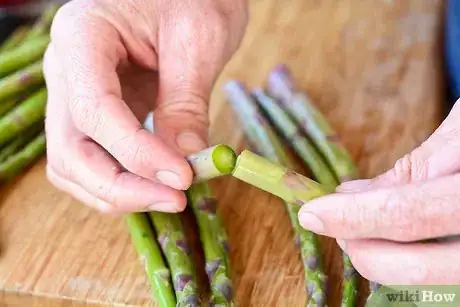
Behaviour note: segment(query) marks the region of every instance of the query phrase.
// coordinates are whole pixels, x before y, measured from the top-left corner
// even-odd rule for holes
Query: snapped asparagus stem
[[[0,54],[17,46],[21,43],[28,34],[30,27],[26,25],[16,28],[10,35],[2,44],[0,47]]]
[[[230,174],[233,170],[236,160],[236,154],[229,146],[220,144],[201,151],[197,153],[189,155],[186,159],[192,168],[194,175],[193,183],[196,183],[206,181],[221,176]]]
[[[176,307],[176,300],[173,286],[171,282],[171,274],[163,259],[159,245],[155,239],[154,234],[149,221],[148,215],[144,213],[132,213],[126,216],[127,225],[133,242],[138,255],[143,266],[157,302],[160,307]]]
[[[211,306],[233,306],[233,288],[231,278],[231,271],[228,253],[229,249],[227,235],[218,215],[216,210],[217,202],[213,195],[209,186],[206,182],[203,182],[192,185],[187,191],[188,199],[196,218],[199,230],[200,238],[203,248],[206,264],[205,266],[211,290],[211,295],[210,302]]]
[[[2,55],[0,58],[0,77],[4,77],[13,72],[21,69],[26,67],[42,58],[47,47],[49,43],[50,39],[48,35],[43,35],[29,40],[16,47],[2,53]]]
[[[257,89],[253,91],[253,95],[261,107],[268,115],[271,120],[281,133],[289,142],[293,147],[297,153],[307,165],[319,183],[329,186],[334,187],[338,184],[333,173],[331,173],[328,166],[321,155],[317,152],[316,148],[312,145],[308,139],[303,136],[296,124],[283,110],[274,99],[267,95],[263,89]]]
[[[325,306],[326,276],[323,270],[321,249],[317,235],[301,227],[298,220],[298,214],[300,207],[303,203],[328,193],[327,189],[318,183],[293,171],[287,169],[287,167],[293,169],[294,163],[283,147],[282,143],[267,121],[259,112],[255,102],[242,84],[236,81],[230,81],[225,88],[229,103],[233,108],[248,139],[252,145],[263,157],[249,151],[243,151],[237,158],[237,162],[233,172],[233,176],[283,199],[293,226],[296,242],[299,246],[305,273],[305,281],[308,306]]]
[[[52,3],[47,5],[47,8],[43,11],[41,15],[38,19],[34,24],[26,36],[24,41],[28,41],[42,35],[48,34],[51,24],[56,13],[60,6],[56,3]]]
[[[186,239],[184,230],[180,218],[178,214],[159,212],[150,212],[149,215],[155,229],[157,238],[167,262],[172,275],[173,284],[176,296],[177,306],[198,306],[198,292],[195,267],[191,254],[191,250]]]
[[[47,96],[47,92],[46,88],[42,88],[25,100],[4,116],[0,118],[0,145],[3,145],[11,140],[29,127],[36,123],[44,118]]]
[[[285,110],[296,120],[308,137],[310,137],[319,150],[324,156],[337,177],[338,181],[341,182],[357,178],[358,174],[356,166],[345,147],[341,145],[338,135],[326,119],[311,101],[306,94],[298,90],[287,66],[279,66],[270,73],[268,81],[268,87],[271,95],[280,101]]]
[[[42,60],[32,64],[27,67],[16,72],[4,78],[0,79],[0,101],[10,98],[16,95],[20,95],[25,91],[32,87],[43,83],[44,79],[42,67]]]
[[[341,143],[338,136],[323,114],[316,108],[307,95],[299,90],[290,72],[286,66],[282,65],[273,70],[270,75],[268,82],[270,92],[280,101],[284,108],[313,142],[327,160],[330,168],[334,173],[339,183],[357,178],[358,174],[357,167],[346,149]],[[343,260],[344,272],[342,303],[341,306],[351,307],[356,305],[357,301],[358,274],[347,255],[344,252],[342,256]]]
[[[0,163],[0,182],[4,183],[10,181],[23,172],[24,169],[29,166],[34,162],[45,152],[45,146],[46,144],[44,131],[37,136],[28,144],[20,151],[10,157],[4,161]]]

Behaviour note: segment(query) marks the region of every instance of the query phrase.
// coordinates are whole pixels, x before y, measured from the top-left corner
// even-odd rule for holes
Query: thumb
[[[419,146],[409,153],[397,161],[391,169],[373,179],[351,181],[341,184],[337,189],[338,192],[355,192],[374,189],[375,188],[384,188],[402,184],[417,182],[441,177],[453,174],[460,171],[460,103],[457,101],[447,117],[429,138]]]

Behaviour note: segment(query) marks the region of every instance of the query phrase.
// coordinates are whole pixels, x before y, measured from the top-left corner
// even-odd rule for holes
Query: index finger
[[[108,21],[96,15],[90,13],[82,16],[74,12],[71,7],[58,12],[52,31],[52,39],[58,55],[63,63],[69,90],[68,95],[68,106],[75,126],[82,132],[93,139],[107,151],[126,169],[131,172],[148,179],[157,180],[176,189],[187,189],[192,179],[192,172],[185,159],[155,136],[143,129],[141,124],[122,99],[120,82],[116,70],[121,60],[127,60],[127,52],[119,33]]]

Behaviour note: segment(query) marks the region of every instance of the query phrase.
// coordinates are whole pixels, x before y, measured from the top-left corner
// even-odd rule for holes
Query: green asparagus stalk
[[[150,212],[149,215],[155,229],[156,235],[171,272],[176,296],[177,306],[198,306],[198,293],[195,266],[191,255],[191,251],[185,236],[184,230],[178,214],[158,212]]]
[[[45,152],[45,146],[46,144],[44,131],[37,136],[19,152],[11,156],[7,160],[0,162],[0,182],[4,183],[9,181],[21,174],[24,169],[29,166],[39,157]]]
[[[155,238],[149,222],[148,215],[144,213],[131,213],[126,218],[127,225],[134,245],[145,271],[157,302],[160,307],[176,307],[176,299],[174,293],[174,289],[171,280],[170,272],[165,263],[162,257],[161,251]]]
[[[322,184],[333,187],[337,186],[337,182],[334,176],[330,171],[328,166],[321,155],[317,151],[307,138],[305,138],[299,130],[296,124],[283,110],[274,99],[267,95],[263,89],[257,89],[252,92],[255,99],[259,104],[282,134],[289,142],[293,147],[297,153],[306,163],[318,181]]]
[[[206,271],[211,289],[211,297],[210,302],[211,306],[233,306],[233,288],[231,278],[231,273],[230,262],[228,256],[229,249],[227,235],[218,215],[216,211],[216,200],[213,196],[209,185],[205,182],[201,182],[193,185],[187,190],[187,194],[189,202],[194,212],[199,229],[201,243],[203,247],[206,264]]]
[[[20,95],[31,87],[39,85],[43,83],[44,79],[42,67],[42,60],[32,64],[27,67],[16,72],[0,80],[0,101],[10,98],[16,95]]]
[[[0,151],[0,163],[12,156],[26,145],[27,145],[29,141],[33,138],[40,132],[43,130],[43,122],[38,122],[19,135],[4,147]]]
[[[38,121],[43,120],[44,116],[47,97],[47,90],[45,88],[39,90],[4,116],[0,118],[0,145],[3,145],[8,142]]]
[[[283,199],[291,221],[297,242],[300,248],[305,274],[305,280],[308,306],[325,306],[326,276],[323,270],[321,255],[321,249],[317,235],[301,227],[298,220],[298,214],[300,207],[303,203],[328,193],[322,185],[287,168],[293,169],[294,165],[293,161],[284,149],[282,144],[266,119],[259,112],[254,101],[240,82],[230,81],[225,88],[228,99],[234,110],[251,144],[264,158],[249,151],[244,151],[239,155],[233,172],[233,176]]]
[[[8,38],[4,41],[0,47],[0,54],[17,46],[21,43],[28,34],[30,27],[26,25],[19,27],[13,31]]]
[[[298,90],[293,78],[286,66],[280,66],[273,70],[269,77],[269,88],[273,95],[277,97],[284,107],[297,122],[308,136],[312,139],[316,146],[323,154],[329,162],[330,167],[335,174],[340,183],[349,180],[357,178],[358,174],[357,168],[345,147],[341,144],[337,134],[326,119],[310,100],[307,95]],[[344,276],[342,302],[341,306],[346,307],[356,306],[357,302],[358,274],[348,256],[343,252]]]
[[[35,38],[28,40],[20,45],[7,51],[3,52],[0,58],[0,77],[4,77],[16,71],[24,68],[39,60],[43,57],[45,51],[49,43],[50,39],[48,35],[42,35]]]
[[[231,174],[236,161],[236,155],[230,147],[226,145],[219,144],[194,154],[189,155],[187,158],[188,163],[191,165],[194,175],[193,183],[197,183],[209,180],[219,176]]]
[[[26,36],[24,41],[28,41],[40,36],[47,34],[48,34],[51,25],[54,17],[56,13],[60,6],[56,3],[50,3],[52,4],[48,4],[47,8],[43,11],[41,15],[32,27]]]
[[[15,107],[22,99],[14,98],[13,98],[3,101],[0,102],[0,116],[2,116],[7,113]]]
[[[311,101],[306,94],[298,90],[290,73],[286,66],[279,66],[271,72],[268,81],[269,91],[271,95],[280,101],[286,111],[295,118],[297,122],[306,134],[310,137],[329,163],[339,182],[342,182],[357,178],[358,174],[356,166],[345,147],[341,145],[338,135],[326,119]]]

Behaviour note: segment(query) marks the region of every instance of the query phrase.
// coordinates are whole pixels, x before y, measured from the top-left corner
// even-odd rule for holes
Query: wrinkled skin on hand
[[[247,23],[247,0],[189,0],[181,1],[159,0],[116,1],[106,0],[74,0],[63,6],[56,15],[51,30],[51,42],[44,58],[44,69],[48,92],[46,119],[47,153],[47,177],[54,185],[102,212],[117,213],[152,210],[175,212],[183,210],[186,202],[183,191],[191,185],[192,171],[183,156],[207,147],[208,121],[208,100],[215,80],[240,43]],[[142,129],[142,123],[147,113],[154,110],[155,135]]]
[[[460,243],[455,236],[460,234],[460,105],[457,103],[440,127],[420,146],[396,162],[392,169],[372,179],[346,182],[337,188],[337,193],[316,199],[304,205],[299,214],[299,219],[303,227],[324,235],[336,238],[338,243],[349,256],[357,270],[366,278],[384,285],[460,284]],[[428,240],[426,239],[450,237],[442,240]]]

